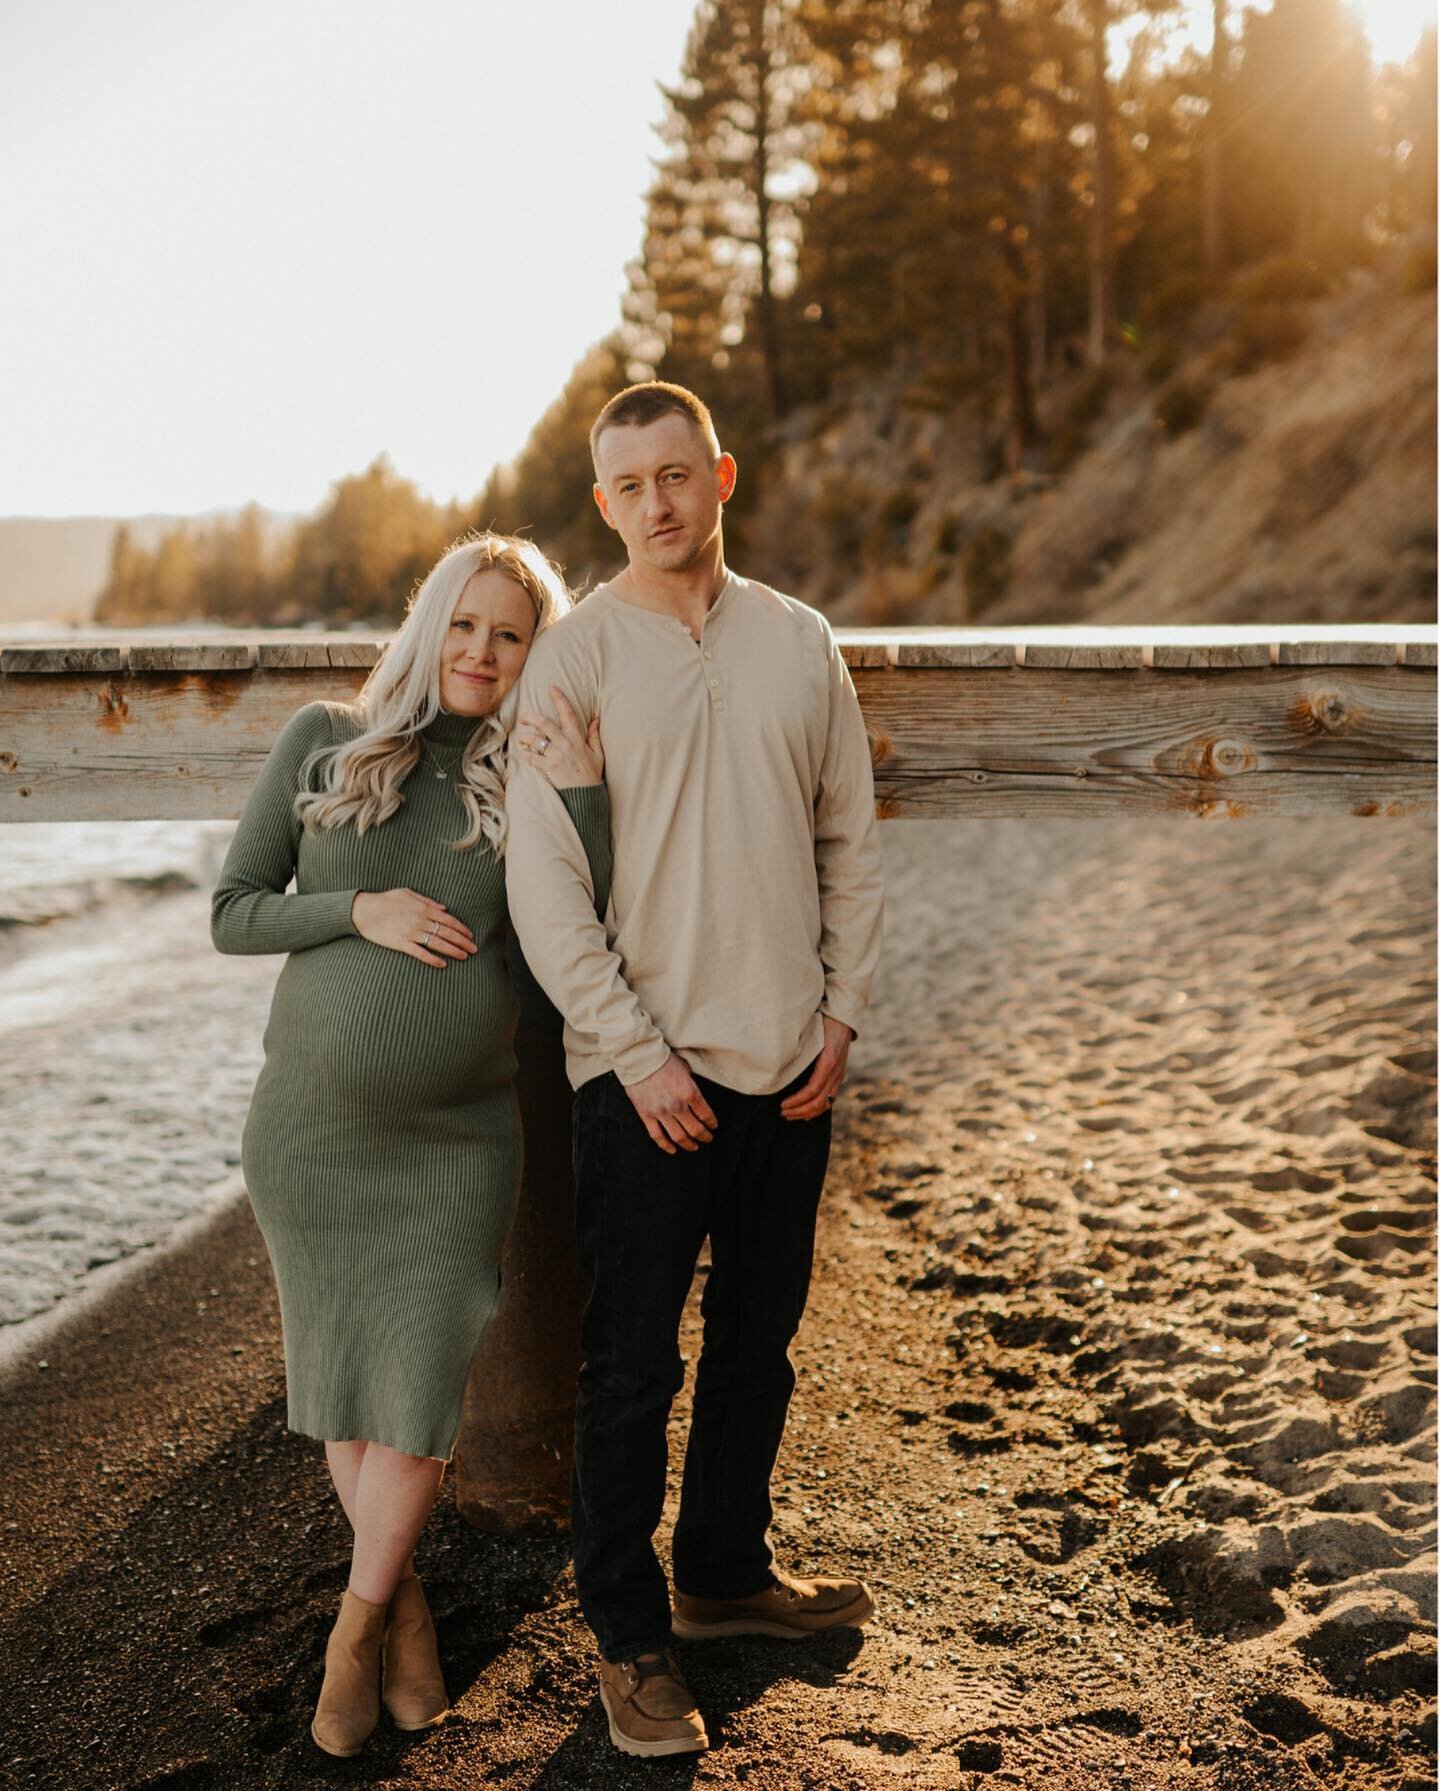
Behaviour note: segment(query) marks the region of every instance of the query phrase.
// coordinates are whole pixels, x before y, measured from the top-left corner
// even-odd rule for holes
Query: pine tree
[[[136,541],[128,525],[121,523],[116,529],[112,542],[107,582],[95,605],[95,621],[103,625],[118,626],[145,620],[151,605],[151,582],[154,564],[153,556]]]
[[[563,567],[571,583],[579,587],[614,569],[623,552],[598,512],[592,498],[593,473],[588,438],[594,419],[607,400],[643,369],[627,363],[619,333],[593,346],[576,366],[560,395],[537,421],[516,461],[493,472],[468,515],[473,526],[529,535]]]
[[[1006,462],[1016,467],[1037,436],[1035,381],[1045,368],[1052,292],[1059,284],[1060,246],[1070,228],[1062,199],[1072,172],[1073,101],[1066,92],[1075,55],[1072,37],[1044,0],[894,0],[894,4],[830,6],[816,2],[805,23],[828,59],[807,106],[822,121],[817,192],[805,210],[800,293],[829,324],[837,346],[871,355],[883,345],[927,359],[968,364],[981,389],[1000,366]]]
[[[292,540],[285,612],[298,617],[319,617],[329,620],[384,620],[397,618],[409,593],[433,563],[456,530],[458,516],[427,501],[410,481],[400,477],[382,454],[363,472],[337,480],[322,508],[299,525]]]
[[[1275,0],[1270,12],[1246,12],[1240,59],[1233,86],[1232,137],[1236,163],[1256,172],[1234,203],[1241,260],[1279,253],[1333,264],[1350,258],[1361,238],[1364,215],[1375,196],[1374,127],[1370,104],[1368,55],[1358,26],[1341,0]]]
[[[726,385],[749,385],[751,405],[772,422],[788,408],[785,348],[781,338],[781,299],[792,278],[795,234],[794,180],[798,147],[791,119],[798,83],[804,83],[794,19],[795,0],[700,0],[677,85],[664,90],[669,112],[661,133],[666,147],[648,197],[645,241],[640,273],[625,312],[637,339],[662,342],[664,376],[704,387],[715,371],[741,373]]]
[[[1231,47],[1227,19],[1227,0],[1211,0],[1213,38],[1210,58],[1203,156],[1203,256],[1207,282],[1216,289],[1224,279],[1228,257],[1225,204],[1225,136],[1229,114],[1230,58]]]

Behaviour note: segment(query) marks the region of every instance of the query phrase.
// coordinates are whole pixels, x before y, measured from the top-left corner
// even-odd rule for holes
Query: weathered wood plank
[[[1027,642],[1017,648],[1018,663],[1026,669],[1057,671],[1133,671],[1141,669],[1143,662],[1143,647],[1139,645],[1063,645]]]
[[[935,775],[983,770],[1101,777],[1126,773],[1232,780],[1252,774],[1373,768],[1378,775],[1393,764],[1435,768],[1435,686],[1389,668],[1259,668],[1117,679],[1111,673],[1022,671],[913,676],[897,670],[861,672],[855,680],[868,725],[884,746],[876,770]]]
[[[1363,648],[1373,655],[1366,663],[1391,663],[1391,653],[1412,652],[1412,663],[1434,664],[1435,627],[1364,624],[1341,628],[1330,625],[1294,625],[1279,630],[1258,626],[1163,625],[1150,628],[1078,625],[992,629],[965,627],[835,628],[836,637],[852,663],[869,667],[883,663],[929,669],[939,665],[1008,664],[1017,645],[1033,649],[1028,663],[1040,667],[1050,652],[1066,649],[1065,665],[1085,665],[1076,653],[1101,652],[1102,658],[1085,669],[1105,668],[1107,650],[1140,648],[1146,665],[1184,669],[1259,663],[1259,650],[1278,652],[1282,637],[1292,653],[1305,649],[1316,663],[1354,663],[1353,655]],[[298,630],[181,629],[164,637],[165,648],[260,644],[261,665],[373,665],[389,636]],[[123,670],[126,642],[67,635],[47,641],[31,641],[10,650],[23,655],[24,669],[55,672]],[[1177,648],[1205,648],[1212,657],[1197,656],[1187,664]],[[76,656],[98,652],[123,656],[94,662]]]
[[[853,675],[876,750],[877,789],[887,814],[1386,813],[1434,806],[1435,680],[1390,665],[1380,667],[1248,667],[1116,677],[1109,671],[859,666]],[[266,667],[247,674],[178,672],[111,678],[74,674],[0,680],[0,820],[220,817],[237,815],[262,760],[292,712],[310,700],[353,700],[366,668],[311,665],[305,669]]]
[[[377,664],[388,641],[384,639],[370,640],[355,639],[332,641],[329,645],[329,663],[332,668],[354,668],[371,669]]]
[[[1425,642],[1409,641],[1402,646],[1402,663],[1406,668],[1435,669],[1440,662],[1440,649],[1434,641]]]
[[[1155,648],[1250,648],[1242,663],[1265,664],[1278,652],[1281,641],[1313,641],[1322,647],[1335,641],[1399,648],[1408,643],[1434,643],[1436,627],[1410,623],[1351,623],[1347,628],[1328,623],[1291,623],[1286,627],[1262,627],[1256,623],[1220,623],[1203,627],[1194,623],[1164,623],[1156,626],[1059,624],[999,629],[980,627],[900,627],[896,629],[835,629],[836,640],[888,644],[891,664],[903,663],[905,647],[1078,647],[1093,648],[1140,647],[1147,665]],[[1221,651],[1214,664],[1228,669],[1232,659]],[[1202,656],[1184,670],[1207,670]],[[1378,663],[1387,664],[1391,661],[1382,653]]]
[[[257,648],[257,662],[260,669],[305,669],[316,668],[327,669],[331,666],[330,649],[326,643],[317,641],[262,641]]]
[[[1175,671],[1200,671],[1268,667],[1271,662],[1270,647],[1262,641],[1216,645],[1159,642],[1144,651],[1146,665],[1156,670]]]
[[[243,643],[193,643],[189,644],[135,644],[129,650],[129,668],[133,674],[188,671],[237,672],[252,670],[256,663],[256,647]]]
[[[124,672],[127,662],[127,650],[122,646],[97,646],[93,645],[13,647],[0,651],[0,675],[63,675],[72,673],[111,674]]]
[[[883,641],[870,641],[841,638],[838,643],[843,661],[851,668],[881,667],[888,663],[887,647]]]
[[[1282,666],[1311,666],[1392,665],[1397,663],[1400,649],[1397,643],[1383,640],[1360,640],[1340,641],[1279,639],[1276,663]]]
[[[890,645],[885,658],[878,662],[902,668],[931,669],[1011,669],[1018,663],[1016,645],[1007,641],[935,641],[903,639]]]
[[[1102,820],[1129,815],[1211,820],[1353,815],[1397,817],[1435,814],[1435,777],[1422,767],[1394,767],[1380,795],[1370,772],[1257,774],[1223,789],[1211,781],[1125,772],[1107,777],[1048,775],[1036,772],[976,770],[968,776],[955,770],[933,775],[876,773],[877,810],[883,819],[1019,818],[1033,820]]]
[[[261,669],[369,668],[378,663],[385,641],[364,639],[332,640],[261,642],[258,649],[258,663]]]
[[[370,669],[378,662],[388,642],[387,637],[330,636],[305,639],[262,640],[258,647],[258,664],[261,669]]]
[[[229,818],[237,815],[268,751],[289,718],[304,704],[319,700],[351,701],[365,678],[364,668],[316,668],[229,674],[178,672],[109,680],[78,676],[30,678],[0,683],[0,820],[45,820]]]

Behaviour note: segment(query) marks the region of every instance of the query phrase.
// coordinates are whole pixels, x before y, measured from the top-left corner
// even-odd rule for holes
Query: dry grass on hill
[[[1008,478],[994,464],[994,433],[954,368],[888,375],[850,402],[795,420],[744,530],[743,565],[851,625],[909,623],[1427,621],[1435,619],[1435,292],[1404,293],[1399,269],[1357,272],[1336,296],[1247,308],[1235,303],[1202,312],[1183,338],[1116,354],[1104,372],[1080,371],[1059,382],[1046,399],[1047,440],[1033,470]],[[1224,371],[1248,357],[1250,371]],[[1066,465],[1042,470],[1057,452]]]

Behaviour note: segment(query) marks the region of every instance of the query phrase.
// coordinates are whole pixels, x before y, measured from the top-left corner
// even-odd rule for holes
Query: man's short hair
[[[589,439],[593,462],[601,435],[607,428],[619,426],[645,426],[668,414],[677,414],[685,417],[693,424],[716,458],[720,453],[718,438],[710,411],[702,400],[686,388],[677,384],[656,380],[633,385],[612,396],[599,413],[592,427]]]

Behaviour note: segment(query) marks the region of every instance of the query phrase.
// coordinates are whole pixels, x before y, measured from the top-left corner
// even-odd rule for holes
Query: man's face
[[[631,561],[665,572],[683,572],[696,564],[719,533],[723,505],[735,487],[735,463],[727,453],[714,458],[708,443],[688,417],[673,412],[642,426],[612,426],[604,431],[597,442],[595,499],[607,523],[621,535]]]

